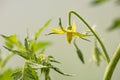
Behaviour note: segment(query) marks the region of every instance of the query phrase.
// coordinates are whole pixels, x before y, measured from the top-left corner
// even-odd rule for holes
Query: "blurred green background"
[[[50,41],[54,44],[46,49],[46,54],[50,54],[52,55],[62,63],[62,64],[58,66],[66,73],[75,74],[75,76],[73,77],[69,77],[63,76],[55,72],[51,73],[53,80],[102,80],[105,68],[107,63],[104,60],[98,68],[94,63],[90,63],[91,54],[92,54],[93,41],[91,42],[87,42],[80,39],[78,40],[77,41],[79,47],[83,52],[85,59],[85,64],[82,64],[79,60],[76,54],[75,49],[73,45],[69,45],[65,39],[64,35],[57,36],[59,35],[56,35],[46,36],[44,35],[50,32],[50,28],[53,27],[58,28],[58,18],[60,17],[62,18],[62,22],[64,26],[67,26],[67,15],[68,11],[73,10],[78,12],[91,26],[96,25],[96,29],[100,35],[102,39],[105,44],[111,58],[115,50],[120,41],[120,30],[117,29],[113,31],[109,32],[107,30],[111,25],[114,19],[118,17],[120,17],[120,6],[116,5],[114,2],[114,0],[98,6],[93,6],[90,4],[92,0],[0,0],[0,34],[10,35],[13,34],[17,34],[22,41],[27,34],[27,28],[29,32],[29,35],[31,35],[39,29],[39,27],[43,25],[48,19],[52,18],[52,21],[48,28],[44,31],[39,39],[42,40]],[[13,58],[9,60],[8,65],[7,63],[6,68],[9,67],[14,68],[18,66],[22,66],[24,62],[22,58],[18,56],[14,56]],[[120,78],[120,73],[119,75],[120,67],[120,63],[118,63],[118,64],[113,75],[112,80],[119,80]],[[86,29],[82,23],[75,17],[72,17],[76,20],[77,24],[77,29],[78,31],[82,31],[86,30]],[[3,41],[0,37],[0,48],[3,49]],[[3,51],[5,57],[6,51]]]

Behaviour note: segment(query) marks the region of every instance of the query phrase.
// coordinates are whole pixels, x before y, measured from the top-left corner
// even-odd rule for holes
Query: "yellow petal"
[[[88,35],[82,33],[74,32],[73,31],[73,36],[80,37],[80,38],[84,38]]]
[[[76,27],[75,20],[72,25],[72,32],[76,32]]]
[[[71,32],[67,32],[67,39],[68,43],[71,43],[72,37],[72,33]]]
[[[64,31],[53,28],[51,28],[52,32],[58,34],[64,34],[65,32]]]

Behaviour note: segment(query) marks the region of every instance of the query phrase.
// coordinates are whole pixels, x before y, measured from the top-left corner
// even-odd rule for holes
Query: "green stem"
[[[71,14],[73,14],[77,16],[88,28],[93,34],[96,38],[101,46],[107,61],[108,64],[110,62],[110,58],[109,57],[106,49],[102,41],[97,34],[90,26],[81,16],[74,11],[70,11],[68,14],[68,21],[69,19],[68,24],[69,25],[71,26]]]
[[[105,71],[105,72],[103,80],[111,80],[112,75],[118,62],[120,58],[120,43],[119,45],[113,56],[113,57],[107,67]]]

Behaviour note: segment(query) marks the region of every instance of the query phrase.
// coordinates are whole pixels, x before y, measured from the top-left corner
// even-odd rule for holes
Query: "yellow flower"
[[[85,39],[86,36],[89,36],[87,34],[83,33],[76,32],[76,25],[74,21],[72,25],[73,26],[68,27],[68,29],[65,29],[61,26],[63,25],[58,25],[60,26],[60,30],[54,28],[50,29],[52,30],[52,34],[66,34],[67,39],[68,43],[71,43],[72,38],[74,37],[78,37],[84,39]]]

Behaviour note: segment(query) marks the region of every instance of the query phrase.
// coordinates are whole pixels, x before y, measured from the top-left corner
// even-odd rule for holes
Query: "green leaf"
[[[41,64],[35,63],[33,63],[33,62],[29,64],[33,69],[37,69],[48,68],[48,67]]]
[[[110,28],[107,29],[110,31],[116,29],[120,29],[120,18],[117,18],[117,20],[116,18]]]
[[[13,48],[13,44],[7,41],[5,43],[6,46],[12,49]]]
[[[10,48],[13,48],[14,45],[19,46],[21,45],[20,40],[19,42],[16,35],[4,36],[6,35],[1,35],[5,40],[5,45]]]
[[[1,74],[0,75],[0,80],[12,80],[11,74],[13,73],[13,70],[9,69],[7,69]]]
[[[59,68],[52,66],[51,68],[53,69],[57,72],[65,76],[73,76],[71,75],[67,74],[61,71]]]
[[[13,79],[14,80],[39,80],[38,77],[38,76],[36,72],[33,68],[28,65],[30,64],[26,62],[23,70],[18,70],[14,73],[11,75]]]
[[[25,38],[24,43],[26,50],[30,51],[29,50],[29,46],[27,38]]]
[[[120,0],[116,0],[116,2],[120,7]]]
[[[17,39],[17,36],[15,35],[6,36],[4,35],[0,35],[6,40],[8,40],[13,43],[16,43]]]
[[[13,79],[14,80],[21,80],[22,76],[22,71],[18,71],[16,72],[11,75]]]
[[[43,41],[38,41],[40,42],[31,42],[32,45],[31,46],[32,51],[35,53],[42,49],[51,44],[52,43],[45,41],[47,42]]]
[[[30,59],[31,55],[27,52],[15,50],[9,48],[4,46],[4,48],[11,52],[15,54],[17,54],[25,59]]]
[[[59,61],[55,60],[53,56],[48,56],[48,59],[51,61],[49,62],[60,63]]]
[[[46,69],[44,69],[45,75],[45,80],[50,80],[51,79],[49,75],[50,69],[48,68]]]
[[[33,68],[28,65],[26,65],[26,68],[25,66],[22,78],[24,80],[39,80],[37,73]]]
[[[83,55],[81,51],[78,47],[75,40],[74,41],[74,45],[76,49],[77,54],[79,58],[82,62],[84,64],[85,63]]]
[[[96,5],[105,3],[105,2],[109,0],[93,0],[92,3],[92,5]]]
[[[36,32],[34,36],[35,38],[36,41],[37,39],[40,35],[43,30],[50,24],[51,20],[50,18],[40,29]]]

